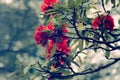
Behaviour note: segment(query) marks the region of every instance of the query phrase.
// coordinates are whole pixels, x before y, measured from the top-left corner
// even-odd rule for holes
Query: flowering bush
[[[43,14],[44,23],[37,27],[35,33],[34,37],[36,45],[40,45],[44,48],[45,54],[45,59],[48,61],[45,67],[39,64],[41,66],[39,71],[44,73],[41,74],[47,74],[46,78],[49,80],[60,79],[66,79],[71,78],[75,76],[87,74],[92,73],[101,69],[106,68],[109,64],[94,70],[79,72],[75,72],[71,66],[71,62],[72,63],[78,67],[80,67],[80,64],[79,64],[73,60],[80,54],[78,53],[86,53],[83,51],[90,49],[96,51],[97,49],[101,49],[105,51],[105,57],[110,60],[110,53],[111,51],[119,49],[120,47],[119,45],[115,46],[116,42],[120,41],[120,38],[118,37],[120,34],[115,32],[120,30],[119,29],[115,29],[114,19],[113,18],[111,12],[112,14],[112,9],[108,11],[106,11],[104,0],[99,1],[83,0],[57,0],[43,0],[43,1],[40,8],[41,8],[42,16]],[[88,12],[93,8],[97,10],[96,4],[101,4],[102,8],[103,6],[104,13],[101,14],[99,11],[96,11],[95,14],[97,13],[97,17],[93,19],[93,18],[88,17]],[[114,59],[115,62],[119,61],[120,59]],[[113,5],[113,9],[116,6],[112,1]],[[52,14],[52,17],[48,16]],[[101,44],[103,45],[105,46],[101,46]]]

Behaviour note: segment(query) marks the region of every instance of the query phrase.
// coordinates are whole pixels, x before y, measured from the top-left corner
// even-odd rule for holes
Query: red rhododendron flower
[[[71,48],[67,45],[68,39],[69,38],[63,38],[63,40],[62,41],[58,43],[57,51],[61,52],[62,54],[69,55],[70,49]]]
[[[60,4],[60,0],[44,0],[44,3],[51,5],[49,6],[54,6],[54,3]]]
[[[56,50],[54,54],[57,54],[55,53],[59,52],[63,55],[64,55],[68,56],[70,51],[70,47],[67,45],[68,39],[69,38],[64,37],[67,35],[64,33],[68,32],[68,31],[65,24],[63,24],[61,28],[57,29],[59,28],[55,29],[53,21],[52,23],[51,21],[48,25],[44,26],[41,25],[36,29],[34,37],[36,44],[41,44],[45,49],[45,51],[46,55],[45,55],[47,59],[49,59],[53,56],[51,56],[51,52],[54,46],[56,45]],[[64,64],[64,62],[61,58],[61,60],[59,60],[60,64]],[[49,32],[50,31],[52,32]]]
[[[41,7],[41,11],[44,12],[49,9],[52,9],[52,7],[45,3],[42,3]]]
[[[53,47],[54,45],[55,47],[54,43],[55,44],[54,40],[49,40],[48,42],[48,46],[45,47],[45,52],[48,52],[44,54],[46,54],[46,58],[49,59],[50,59],[51,56],[50,55],[51,51]]]
[[[35,32],[34,39],[37,45],[38,44],[42,44],[42,46],[45,46],[48,40],[49,36],[47,32],[44,32],[48,30],[53,31],[54,30],[53,23],[49,23],[47,26],[43,26],[41,25],[37,28]]]
[[[44,33],[43,30],[46,30],[46,26],[42,26],[40,25],[36,30],[35,32],[34,39],[37,45],[38,44],[42,44],[42,46],[45,46],[47,42],[48,35],[45,31]]]
[[[103,15],[99,15],[101,16],[95,18],[92,23],[92,26],[94,30],[98,29],[99,27],[103,25],[104,28],[108,30],[113,31],[114,25],[114,21],[112,17],[113,16],[107,15],[108,16]]]
[[[49,30],[54,31],[55,29],[54,28],[54,24],[55,23],[51,22],[47,25],[48,29]]]
[[[63,33],[68,31],[66,27],[65,26],[63,27],[62,25],[62,28],[58,30],[58,32],[57,33],[53,33],[52,37],[49,38],[48,43],[48,47],[47,45],[46,50],[48,55],[47,56],[48,60],[50,58],[50,54],[53,48],[53,46],[57,45],[56,50],[55,54],[57,52],[61,52],[61,53],[68,56],[69,52],[70,52],[70,48],[67,44],[68,40],[68,38],[64,37],[66,35],[64,34]],[[53,28],[54,32],[55,32],[55,31]],[[50,25],[49,24],[49,26],[50,26]],[[54,34],[55,34],[55,35],[54,36]],[[57,34],[58,34],[58,35],[57,36]],[[55,38],[54,39],[54,37],[55,37]],[[58,39],[59,39],[59,40],[58,41]]]
[[[34,38],[36,42],[36,44],[42,44],[42,46],[45,46],[47,42],[47,38],[48,36],[46,32],[36,32]]]
[[[64,32],[68,32],[68,29],[66,28],[66,24],[63,24],[62,27],[62,31]]]
[[[54,45],[55,47],[55,44],[57,45],[56,50],[56,52],[54,54],[58,52],[60,52],[60,53],[65,55],[68,56],[70,52],[71,49],[70,48],[67,44],[68,40],[68,38],[61,38],[61,41],[57,43],[56,44],[55,41],[52,40],[52,39],[48,41],[48,45],[45,49],[47,52],[47,56],[46,56],[49,60],[51,56],[50,55],[52,54],[50,54],[53,48]]]
[[[52,9],[55,3],[60,4],[60,0],[44,0],[44,1],[41,6],[41,11],[45,13],[46,11],[47,10]]]

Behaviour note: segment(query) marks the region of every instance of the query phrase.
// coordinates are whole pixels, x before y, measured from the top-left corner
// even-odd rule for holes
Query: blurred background
[[[39,59],[38,57],[37,50],[36,46],[34,42],[34,37],[33,39],[35,29],[38,25],[40,12],[40,0],[0,0],[0,80],[22,80],[24,79],[19,79],[25,75],[22,74],[22,70],[21,69],[21,74],[17,74],[17,77],[7,78],[9,77],[9,73],[16,71],[20,65],[25,64],[31,64],[35,62],[35,61]]]
[[[41,0],[0,0],[0,80],[25,80],[22,78],[26,76],[26,73],[29,67],[29,65],[36,63],[38,61],[44,61],[43,54],[42,55],[43,51],[42,48],[35,45],[33,35],[34,37],[34,32],[36,27],[37,27],[41,20],[40,15],[40,4]],[[79,76],[73,79],[74,80],[120,80],[120,63],[118,63],[114,65],[99,72],[94,73],[92,74],[81,76]],[[93,67],[93,68],[99,65],[102,65],[107,63],[107,61],[103,56],[102,51],[100,55],[96,55],[96,53],[92,51],[91,51],[87,53],[92,53],[85,57],[85,55],[80,55],[82,56],[86,59],[82,61],[83,67],[81,67],[81,69],[85,69],[88,68]],[[38,78],[34,78],[34,80],[41,80]],[[99,51],[98,51],[99,53],[101,52]],[[76,67],[75,69],[77,70]],[[30,80],[32,79],[27,79]],[[117,23],[118,25],[118,22]]]

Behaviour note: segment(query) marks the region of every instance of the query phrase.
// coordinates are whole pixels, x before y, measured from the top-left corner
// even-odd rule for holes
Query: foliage
[[[101,49],[104,51],[105,51],[105,56],[107,59],[111,59],[110,56],[110,52],[114,50],[120,49],[120,46],[115,44],[120,40],[119,36],[120,34],[115,32],[118,30],[119,32],[119,28],[115,29],[114,20],[111,15],[112,11],[113,8],[117,8],[119,3],[118,1],[117,6],[115,0],[111,0],[111,2],[113,5],[109,11],[107,9],[106,11],[104,0],[98,1],[84,0],[69,0],[61,2],[60,0],[43,0],[41,7],[41,11],[43,12],[44,25],[48,24],[49,25],[51,21],[52,22],[51,29],[53,29],[52,26],[56,27],[50,32],[52,30],[44,29],[44,28],[50,28],[49,26],[42,26],[44,27],[43,29],[36,29],[35,38],[35,40],[39,46],[40,44],[44,47],[47,52],[44,53],[50,56],[46,58],[48,61],[47,65],[40,68],[40,72],[43,72],[48,75],[45,77],[49,79],[47,80],[60,79],[67,79],[72,78],[75,76],[87,74],[95,72],[105,68],[119,61],[120,59],[120,58],[115,58],[113,62],[110,63],[96,69],[88,71],[79,72],[75,72],[71,66],[71,62],[72,63],[78,67],[80,67],[80,65],[76,62],[74,60],[78,55],[79,53],[83,53],[84,51],[85,50],[92,49],[96,51],[96,50]],[[97,14],[97,16],[95,19],[91,18],[88,17],[89,12],[92,8],[96,9],[96,12],[93,14]],[[67,53],[67,56],[65,56],[64,52],[66,48],[69,46],[74,46],[74,52],[72,52],[72,48],[70,49],[71,53]],[[98,11],[96,7],[96,4],[101,4],[102,8],[103,6],[104,13],[101,13],[101,11]],[[67,39],[66,43],[70,43],[66,46],[62,46],[62,44],[66,42],[63,41],[65,40],[60,38],[66,38],[70,40],[69,42]],[[64,32],[65,31],[61,31],[60,32],[61,28],[64,30],[65,28],[61,26],[64,24],[65,24],[68,29],[68,31]],[[60,43],[62,47],[65,47],[62,50],[58,45]],[[51,45],[55,47],[48,47],[52,44],[49,42],[53,42],[51,43],[53,44]],[[43,32],[47,35],[43,37]],[[75,44],[71,45],[72,41]],[[67,74],[66,73],[67,71],[71,73]],[[42,34],[42,35],[38,35],[37,33],[38,33]],[[83,43],[84,40],[85,42],[85,44],[81,44]],[[47,50],[46,50],[46,46],[49,49]],[[108,2],[110,1],[106,1],[106,5]],[[42,28],[41,26],[38,28]],[[75,43],[79,42],[78,43],[78,44]],[[37,35],[37,39],[36,37]],[[77,49],[78,47],[78,51]]]
[[[95,79],[95,77],[99,78],[101,76],[93,73],[98,72],[98,74],[102,74],[99,71],[108,67],[120,61],[120,58],[112,58],[111,56],[111,52],[120,49],[120,45],[118,44],[120,40],[119,26],[118,28],[116,28],[114,19],[112,16],[115,14],[120,14],[118,9],[119,7],[120,1],[110,0],[54,0],[43,0],[40,8],[42,12],[41,11],[40,18],[40,25],[36,28],[35,32],[34,30],[36,25],[38,25],[38,18],[37,14],[34,9],[29,5],[31,1],[27,0],[21,0],[23,3],[24,7],[23,9],[17,8],[12,8],[8,6],[7,8],[2,8],[7,6],[1,5],[1,9],[1,13],[3,13],[0,20],[0,24],[2,28],[2,32],[0,32],[0,36],[1,35],[5,37],[0,40],[1,45],[0,52],[0,57],[5,57],[10,60],[6,60],[4,62],[2,58],[1,59],[2,63],[6,63],[3,68],[7,69],[7,71],[12,72],[14,73],[10,74],[9,80],[13,80],[13,76],[15,79],[24,80],[34,80],[38,78],[40,80],[74,80],[79,80],[79,77],[85,79],[79,75],[84,75],[88,76],[91,80]],[[94,53],[100,50],[105,54],[101,56],[107,57],[106,58],[107,62],[107,64],[103,63],[99,64],[90,64],[90,60],[94,59],[93,58],[89,58],[88,62],[83,63],[82,56],[80,55],[84,55],[89,56],[89,50],[92,50]],[[112,3],[111,9],[109,10],[106,9],[106,5],[110,3]],[[97,7],[98,5],[102,7],[103,11],[103,12],[98,9]],[[73,66],[73,65],[78,69],[76,72]],[[94,13],[89,12],[92,10],[96,10],[95,11]],[[95,74],[93,76],[89,76],[89,74],[93,74],[91,73]],[[93,15],[95,17],[90,17],[89,15]],[[84,69],[80,67],[85,66]],[[35,44],[36,43],[38,47],[37,48]],[[33,60],[33,64],[31,60],[31,58]],[[34,41],[33,38],[33,33],[34,35]],[[7,22],[7,24],[4,23]]]

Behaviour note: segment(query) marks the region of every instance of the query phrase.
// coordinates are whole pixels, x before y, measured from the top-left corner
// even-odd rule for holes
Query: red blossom
[[[47,26],[49,30],[54,31],[55,30],[54,27],[54,23],[52,22],[50,22]]]
[[[66,28],[66,24],[63,24],[62,26],[62,30],[64,33],[68,32],[68,29]]]
[[[56,52],[53,54],[57,54],[55,53],[59,52],[63,55],[64,55],[68,56],[70,52],[71,49],[70,48],[67,44],[68,40],[68,38],[61,38],[61,41],[57,43]],[[51,56],[50,57],[51,53],[51,52],[53,48],[53,45],[54,47],[56,42],[55,41],[51,39],[51,40],[48,41],[48,46],[46,46],[45,51],[47,51],[47,56],[46,56],[49,60]]]
[[[101,16],[95,18],[92,23],[92,26],[94,30],[98,29],[99,27],[103,25],[105,29],[112,31],[113,31],[114,27],[114,18],[113,20],[112,16],[108,15],[107,16],[103,15],[99,15]]]
[[[54,3],[60,4],[60,0],[44,0],[44,4],[45,3],[51,6],[54,6]]]
[[[44,33],[43,30],[46,30],[46,26],[42,26],[40,25],[36,30],[35,32],[34,39],[37,45],[38,44],[42,44],[42,46],[45,46],[47,42],[48,35],[45,31]]]
[[[44,14],[47,10],[54,8],[53,7],[55,3],[60,4],[60,0],[44,0],[44,1],[41,5],[41,10]]]
[[[34,37],[36,44],[42,44],[42,46],[45,46],[47,42],[47,33],[45,32],[36,32]]]
[[[40,44],[44,47],[46,55],[45,55],[47,59],[49,59],[53,56],[51,56],[51,52],[54,46],[56,45],[56,50],[54,54],[57,54],[55,53],[59,52],[63,55],[64,55],[68,56],[70,52],[70,48],[67,44],[68,42],[68,38],[64,37],[68,35],[64,34],[69,31],[67,30],[69,29],[67,29],[65,24],[63,24],[61,28],[57,29],[55,29],[53,21],[52,23],[51,21],[48,25],[44,26],[40,25],[40,27],[39,25],[35,32],[34,38],[36,43],[36,44]],[[64,61],[62,60],[59,61],[61,62],[59,63],[64,64]],[[50,34],[49,32],[50,30]]]
[[[53,34],[53,37],[50,37],[49,41],[48,41],[48,46],[46,47],[46,51],[48,52],[47,58],[49,59],[50,58],[50,54],[53,48],[53,46],[57,45],[57,47],[56,47],[56,52],[54,54],[58,52],[61,52],[63,54],[68,56],[70,52],[70,50],[71,50],[70,47],[67,44],[68,43],[68,38],[65,37],[63,37],[67,35],[63,34],[65,32],[69,31],[67,29],[65,26],[64,27],[62,27],[62,31],[60,30],[60,33],[57,33],[57,34],[61,34],[57,36],[56,38],[54,38],[54,34]],[[59,40],[57,40],[59,38]],[[55,43],[57,43],[55,44]],[[55,34],[56,34],[56,33]]]
[[[52,7],[45,3],[42,3],[41,6],[41,11],[45,13],[46,11],[47,10],[52,8]]]
[[[62,41],[58,43],[57,51],[58,51],[65,55],[69,55],[70,49],[71,48],[67,45],[68,39],[69,38],[62,38]]]
[[[51,30],[49,31],[54,31],[53,23],[49,23],[47,26],[43,26],[41,25],[37,27],[39,28],[36,28],[35,35],[34,34],[34,39],[36,43],[36,44],[40,44],[44,47],[46,44],[48,40],[49,36],[47,32],[44,31]]]
[[[50,57],[51,54],[50,54],[53,48],[54,45],[55,47],[54,43],[55,45],[54,39],[53,41],[52,39],[48,41],[48,46],[45,47],[45,52],[48,52],[44,54],[48,54],[46,56],[47,59],[50,59],[51,55]]]

